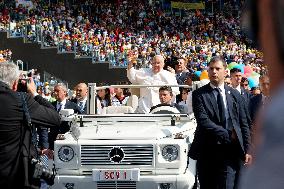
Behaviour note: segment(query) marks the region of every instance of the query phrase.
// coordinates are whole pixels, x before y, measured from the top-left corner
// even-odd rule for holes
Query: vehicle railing
[[[97,84],[95,83],[88,83],[88,89],[89,95],[88,93],[87,113],[90,114],[98,114],[98,106],[96,98],[97,94],[97,90],[105,89],[110,88],[145,88],[160,87],[164,86],[175,87],[187,88],[192,89],[194,85],[193,86],[185,85],[168,85],[164,84],[160,85],[117,85],[101,86],[97,86]]]

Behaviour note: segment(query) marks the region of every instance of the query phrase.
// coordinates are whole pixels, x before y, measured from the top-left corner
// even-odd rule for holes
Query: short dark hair
[[[259,88],[257,85],[256,87],[252,87],[251,90],[251,91],[256,90],[260,89]]]
[[[216,56],[212,57],[208,64],[209,67],[211,63],[215,63],[216,62],[221,61],[225,69],[227,68],[227,64],[224,59],[220,56]]]
[[[230,74],[241,72],[241,69],[237,68],[234,68],[230,70]]]
[[[168,91],[169,92],[171,96],[173,96],[173,92],[171,87],[169,86],[163,86],[159,88],[159,92],[164,91]]]
[[[246,77],[242,77],[241,82],[243,83],[247,81],[248,83],[249,81]]]

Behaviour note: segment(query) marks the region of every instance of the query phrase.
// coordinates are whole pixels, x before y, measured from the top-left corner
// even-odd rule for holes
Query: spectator
[[[111,102],[112,106],[126,106],[128,100],[131,95],[131,94],[128,88],[114,88],[114,92],[115,94],[112,98]],[[124,83],[122,82],[118,82],[117,85],[121,85]]]
[[[102,108],[106,107],[111,106],[111,98],[110,89],[108,88],[104,89],[99,89],[97,92],[97,97],[99,100],[101,108]],[[102,83],[97,86],[106,86],[106,84],[104,83]]]

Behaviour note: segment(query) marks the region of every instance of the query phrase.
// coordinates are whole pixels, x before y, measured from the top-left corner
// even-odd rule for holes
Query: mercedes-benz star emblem
[[[121,148],[117,147],[115,147],[111,149],[108,155],[111,161],[115,163],[120,163],[124,158],[124,152]]]

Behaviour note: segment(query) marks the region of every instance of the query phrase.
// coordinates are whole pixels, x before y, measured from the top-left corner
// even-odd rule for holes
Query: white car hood
[[[95,139],[124,140],[129,140],[133,139],[137,140],[152,139],[158,139],[167,137],[171,137],[177,133],[183,133],[187,131],[195,128],[193,124],[189,122],[190,123],[177,124],[177,126],[163,125],[157,122],[118,122],[120,123],[106,125],[102,125],[83,127],[80,128],[80,133],[78,139],[82,139],[84,140],[88,139],[90,140]]]

